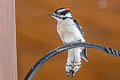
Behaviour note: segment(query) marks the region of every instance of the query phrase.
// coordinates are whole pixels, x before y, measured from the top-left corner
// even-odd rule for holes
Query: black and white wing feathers
[[[85,39],[83,30],[79,23],[74,19],[73,18],[74,23],[75,23],[77,28],[78,28],[82,35],[84,39]],[[81,56],[87,63],[88,61],[86,49],[85,47],[82,52],[83,53],[80,53]]]

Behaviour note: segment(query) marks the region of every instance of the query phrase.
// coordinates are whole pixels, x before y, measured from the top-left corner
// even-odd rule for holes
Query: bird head
[[[69,8],[60,8],[58,9],[54,12],[51,14],[48,15],[51,16],[58,21],[61,20],[68,18],[72,18],[72,14]]]

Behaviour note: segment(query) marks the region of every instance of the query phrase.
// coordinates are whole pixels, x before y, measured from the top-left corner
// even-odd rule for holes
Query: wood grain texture
[[[15,0],[0,0],[0,80],[17,80],[17,61],[16,46],[16,31],[15,16]]]

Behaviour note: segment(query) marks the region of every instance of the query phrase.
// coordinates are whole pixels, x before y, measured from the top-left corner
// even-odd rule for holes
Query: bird
[[[73,18],[71,10],[68,8],[60,8],[56,10],[52,13],[48,15],[51,16],[56,20],[57,20],[57,31],[61,40],[62,40],[63,44],[64,45],[71,44],[69,43],[82,42],[86,42],[85,39],[83,29],[79,23]],[[87,51],[85,47],[77,47],[79,48],[75,48],[68,50],[68,55],[66,63],[66,71],[68,78],[71,74],[73,78],[74,77],[76,72],[80,69],[81,65],[81,58],[85,60],[85,62],[88,62],[87,53]]]

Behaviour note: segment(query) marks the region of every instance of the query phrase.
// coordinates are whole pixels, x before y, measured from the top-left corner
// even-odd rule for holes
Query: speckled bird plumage
[[[72,16],[72,14],[70,10],[68,9],[70,8],[60,8],[58,9],[53,13],[49,15],[51,16],[57,20],[57,31],[64,45],[67,44],[77,42],[85,42],[85,40],[83,30],[81,26],[79,24]],[[87,62],[88,62],[86,48],[82,47],[78,48],[76,48],[68,50],[68,56],[66,66],[66,70],[68,77],[69,77],[71,73],[73,77],[77,71],[78,71],[81,66],[81,58],[82,58]]]

